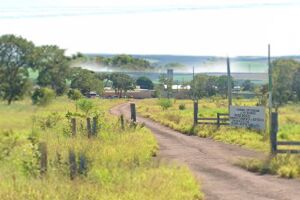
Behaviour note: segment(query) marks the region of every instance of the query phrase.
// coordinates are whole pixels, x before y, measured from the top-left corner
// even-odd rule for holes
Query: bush
[[[39,88],[35,90],[31,98],[34,105],[38,105],[43,106],[50,104],[51,102],[55,97],[55,93],[52,89],[48,88]]]
[[[70,89],[67,95],[68,95],[68,98],[75,101],[80,100],[78,99],[82,98],[82,95],[80,91],[76,89]]]
[[[185,104],[180,104],[179,106],[179,110],[185,110],[186,108]]]
[[[173,106],[171,105],[173,105],[171,100],[169,99],[160,99],[159,102],[160,107],[161,106],[163,110],[167,110],[169,108]]]
[[[91,100],[85,99],[81,99],[76,102],[76,106],[83,112],[84,112],[87,117],[89,113],[95,106]]]

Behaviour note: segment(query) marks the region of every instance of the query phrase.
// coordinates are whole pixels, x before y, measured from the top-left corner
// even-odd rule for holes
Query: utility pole
[[[193,122],[194,128],[197,124],[198,120],[198,97],[196,100],[195,89],[195,78],[194,65],[193,68],[193,76],[192,85],[193,83],[192,89],[193,101],[194,107],[193,105],[194,109],[194,124]]]
[[[271,56],[271,48],[269,43],[268,48],[268,67],[269,83],[269,98],[268,102],[269,108],[269,130],[271,136],[272,124],[272,95],[273,86],[272,77],[272,73]]]
[[[193,83],[192,88],[192,93],[194,103],[196,99],[195,96],[195,79],[194,66],[193,67],[193,72],[192,76],[193,80],[192,78],[192,85]]]
[[[232,104],[232,86],[231,77],[230,64],[230,60],[228,56],[227,58],[227,79],[228,83],[227,81],[228,89],[228,112],[230,112],[230,107]]]

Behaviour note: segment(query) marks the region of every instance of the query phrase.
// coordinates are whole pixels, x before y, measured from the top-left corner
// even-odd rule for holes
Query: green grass
[[[190,100],[172,100],[174,105],[166,110],[161,107],[157,99],[146,99],[148,100],[139,101],[137,108],[138,112],[145,117],[150,118],[158,122],[171,128],[186,134],[194,134],[203,137],[208,137],[218,141],[230,144],[238,145],[245,148],[268,153],[270,150],[269,137],[267,133],[263,132],[258,132],[253,130],[223,126],[219,128],[215,126],[203,125],[193,128],[193,102]],[[239,165],[250,171],[269,173],[278,175],[282,177],[294,178],[299,177],[300,171],[300,161],[299,156],[292,156],[280,155],[268,162],[263,160],[253,159],[246,159],[241,161]],[[300,104],[289,104],[279,109],[279,124],[278,141],[300,141]],[[216,113],[228,113],[227,108],[227,101],[219,98],[212,98],[210,99],[201,99],[199,102],[199,113],[200,117],[216,117]],[[248,106],[255,106],[257,102],[255,99],[234,99],[233,105]],[[181,110],[179,108],[180,105],[185,105],[185,109]],[[294,149],[298,147],[290,147],[290,149]],[[283,147],[286,149],[289,147]]]
[[[173,100],[173,106],[167,110],[163,110],[159,104],[157,99],[149,99],[138,102],[137,108],[139,113],[146,117],[150,118],[167,126],[178,131],[182,132],[186,134],[193,134],[197,135],[201,137],[207,137],[230,144],[234,144],[253,149],[261,151],[269,151],[269,144],[264,139],[264,134],[254,131],[246,129],[242,129],[230,127],[222,127],[218,129],[216,126],[200,125],[193,129],[193,102],[190,100]],[[216,117],[216,113],[228,113],[227,108],[227,101],[219,98],[215,98],[211,99],[204,99],[199,101],[199,117]],[[234,100],[234,105],[249,106],[257,104],[252,100],[243,99],[245,100]],[[181,105],[185,105],[185,109],[180,111],[179,107]]]
[[[66,112],[75,112],[75,103],[63,97],[57,98],[55,102],[46,107],[34,107],[29,100],[17,102],[8,107],[5,102],[0,102],[0,189],[0,199],[52,199],[96,199],[134,199],[179,199],[203,199],[203,195],[200,191],[198,184],[187,167],[155,161],[153,157],[158,149],[158,145],[150,131],[141,125],[135,127],[127,123],[123,131],[118,119],[108,114],[109,108],[121,102],[120,100],[92,100],[96,106],[94,111],[99,113],[100,129],[96,138],[88,139],[84,120],[77,116],[78,128],[77,137],[72,137],[69,122],[66,116]],[[69,177],[69,166],[68,153],[71,148],[77,156],[84,154],[87,161],[87,175],[78,175],[72,182]],[[46,177],[39,177],[39,154],[37,147],[37,142],[46,142],[48,149],[48,170]]]
[[[270,158],[266,160],[252,159],[242,159],[238,162],[236,164],[241,167],[249,171],[258,173],[263,174],[269,174],[278,175],[279,177],[286,178],[299,178],[300,176],[300,161],[299,156],[294,155],[290,155],[286,154],[288,155],[277,155],[276,157]]]

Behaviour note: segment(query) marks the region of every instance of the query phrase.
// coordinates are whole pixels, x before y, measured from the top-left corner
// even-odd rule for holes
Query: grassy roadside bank
[[[99,127],[96,138],[88,138],[84,119],[79,116],[84,114],[77,111],[73,102],[65,98],[57,98],[55,102],[46,107],[40,107],[32,106],[29,100],[19,101],[8,107],[4,101],[0,103],[0,129],[0,199],[52,199],[125,199],[179,199],[203,199],[203,194],[199,191],[199,186],[187,167],[155,162],[152,157],[158,149],[157,143],[149,130],[141,126],[134,126],[126,125],[125,130],[121,128],[119,120],[108,113],[109,108],[123,101],[118,100],[92,100],[95,107],[91,113],[97,113]],[[75,179],[70,181],[69,153],[71,149],[77,157],[76,161],[79,169],[81,156],[84,155],[86,162],[83,172],[79,170]],[[38,142],[47,142],[48,156],[48,167],[46,175],[41,178],[40,171],[40,155],[38,149]],[[78,113],[78,131],[75,137],[71,136],[70,120],[65,115],[69,113]]]
[[[137,102],[137,111],[143,116],[149,118],[173,129],[181,132],[185,134],[194,134],[203,137],[208,137],[218,141],[230,144],[238,145],[244,148],[268,153],[270,148],[268,137],[264,133],[246,129],[227,127],[218,128],[214,126],[203,125],[193,128],[193,104],[191,100],[171,100],[171,106],[165,110],[161,105],[161,102],[157,99],[148,99]],[[263,160],[253,159],[255,160],[241,160],[239,165],[251,171],[275,174],[284,177],[299,177],[300,173],[299,156],[293,155],[282,155],[275,158]],[[300,104],[289,104],[279,110],[279,121],[280,127],[278,135],[278,140],[285,141],[300,141],[300,117],[298,113],[300,112]],[[199,102],[199,113],[200,117],[216,117],[216,113],[227,113],[227,100],[216,98],[211,99],[201,99]],[[257,102],[256,100],[241,99],[235,99],[233,103],[234,105],[247,106],[255,106]]]

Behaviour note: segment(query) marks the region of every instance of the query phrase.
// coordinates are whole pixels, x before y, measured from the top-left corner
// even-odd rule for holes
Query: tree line
[[[22,99],[25,95],[31,95],[34,101],[32,102],[37,102],[46,95],[51,96],[60,96],[68,93],[69,96],[78,97],[79,95],[85,95],[91,91],[95,91],[101,96],[108,81],[112,83],[111,87],[115,90],[116,96],[121,97],[126,96],[127,91],[135,89],[136,85],[139,85],[141,89],[155,89],[157,97],[161,96],[161,92],[167,90],[168,96],[172,91],[173,80],[168,79],[165,75],[161,76],[158,84],[154,85],[152,81],[146,77],[141,77],[136,80],[124,73],[96,73],[89,70],[71,66],[73,61],[84,56],[78,53],[69,57],[65,55],[65,50],[53,45],[36,46],[30,41],[19,36],[11,35],[2,35],[0,38],[0,98],[7,101],[8,105],[14,101]],[[300,101],[300,62],[289,59],[278,59],[272,62],[273,72],[273,102],[278,107],[290,101]],[[185,83],[191,86],[190,97],[200,98],[218,95],[227,96],[227,76],[221,76],[219,77],[197,74],[192,82]],[[107,60],[101,61],[118,65],[122,65],[128,63],[134,63],[149,66],[149,62],[141,63],[130,56],[121,55],[110,58],[100,58]],[[262,103],[266,103],[268,89],[268,85],[264,85],[257,87],[250,81],[246,80],[242,86],[244,90],[255,91],[263,96]],[[32,80],[30,76],[31,72],[37,72],[38,75],[36,80]],[[235,83],[231,77],[232,87]]]
[[[127,91],[135,88],[136,81],[126,74],[122,73],[98,73],[77,67],[71,67],[73,61],[84,56],[78,53],[69,57],[65,55],[65,50],[53,45],[34,46],[34,43],[22,37],[13,35],[2,35],[0,38],[0,98],[7,101],[8,105],[14,101],[19,100],[29,95],[32,97],[34,103],[42,102],[42,98],[46,99],[55,96],[60,96],[68,93],[69,97],[77,98],[81,95],[85,95],[91,91],[96,91],[99,95],[103,94],[105,82],[110,81],[118,96],[122,97]],[[37,72],[37,78],[33,80],[30,76],[33,72]],[[143,77],[140,84],[144,84]],[[147,85],[143,87],[149,87]]]

